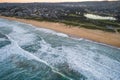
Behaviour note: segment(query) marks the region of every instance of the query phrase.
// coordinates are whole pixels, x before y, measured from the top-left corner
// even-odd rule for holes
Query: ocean
[[[0,18],[0,80],[120,80],[120,48],[115,47],[91,41],[86,39],[80,38],[79,39],[70,37],[68,35],[51,30],[42,28],[38,28],[29,24],[27,24],[19,22]]]

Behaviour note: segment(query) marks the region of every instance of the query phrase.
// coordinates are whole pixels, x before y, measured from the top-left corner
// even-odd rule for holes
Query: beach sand
[[[21,19],[17,18],[9,17],[0,16],[0,18],[8,19],[9,20],[13,20],[29,24],[33,24],[32,25],[37,27],[50,29],[55,31],[67,34],[70,36],[79,38],[83,38],[88,39],[93,41],[102,43],[107,44],[113,46],[119,47],[120,49],[120,33],[116,33],[106,32],[99,30],[94,30],[90,29],[80,28],[73,26],[68,26],[64,24],[60,23],[51,22],[43,21],[38,21],[25,19]]]

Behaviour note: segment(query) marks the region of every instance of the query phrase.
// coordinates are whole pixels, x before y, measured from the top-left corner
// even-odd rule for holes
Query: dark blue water
[[[14,21],[10,21],[5,19],[0,19],[0,80],[120,80],[120,49],[115,47],[110,46],[94,42],[80,38],[81,39],[75,39],[68,36],[66,34],[58,33],[54,31],[46,29],[41,28],[37,28],[29,24],[22,23]]]

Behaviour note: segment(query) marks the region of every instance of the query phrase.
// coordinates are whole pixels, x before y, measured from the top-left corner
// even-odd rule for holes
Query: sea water
[[[115,47],[110,46],[103,44],[98,43],[88,40],[82,38],[78,39],[72,38],[65,34],[56,32],[48,29],[41,28],[37,28],[29,24],[27,24],[15,21],[12,21],[4,19],[0,19],[0,80],[120,80],[120,49]]]

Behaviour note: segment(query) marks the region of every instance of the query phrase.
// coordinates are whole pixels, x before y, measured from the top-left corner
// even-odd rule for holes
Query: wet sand
[[[21,19],[17,18],[9,17],[0,16],[0,18],[4,18],[9,20],[13,20],[29,24],[33,24],[31,25],[41,28],[45,28],[53,30],[59,32],[67,34],[70,36],[79,38],[83,38],[98,42],[106,44],[113,46],[119,47],[120,49],[120,33],[116,33],[106,32],[100,30],[96,30],[81,28],[79,28],[75,26],[68,26],[64,24],[60,23],[51,22],[43,21],[38,21],[25,19]]]

